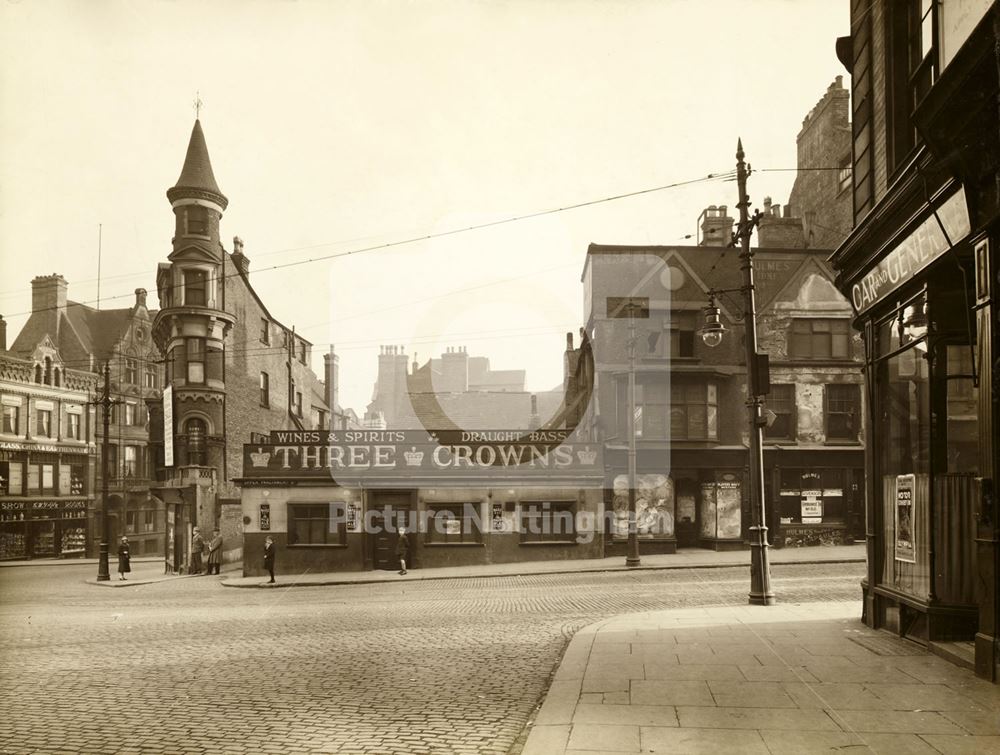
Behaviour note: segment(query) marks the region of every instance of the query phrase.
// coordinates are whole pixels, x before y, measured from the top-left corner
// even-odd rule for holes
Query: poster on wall
[[[661,474],[641,474],[636,477],[636,528],[639,538],[669,538],[674,536],[674,482],[669,476]],[[615,515],[613,534],[620,539],[628,536],[629,483],[627,475],[618,475],[614,481],[614,498],[613,502]]]
[[[259,529],[262,531],[266,531],[270,530],[270,504],[260,504],[259,511]]]
[[[895,531],[895,560],[905,562],[916,563],[915,555],[913,507],[913,496],[915,484],[915,475],[897,475],[896,482]]]
[[[720,481],[716,483],[717,537],[721,539],[738,539],[741,535],[741,483],[733,474],[725,474]]]
[[[701,521],[700,536],[708,538],[712,538],[716,537],[717,528],[716,509],[716,486],[714,482],[703,483],[701,487]]]
[[[491,524],[493,532],[502,532],[506,530],[503,509],[503,504],[500,502],[493,502],[491,505]]]

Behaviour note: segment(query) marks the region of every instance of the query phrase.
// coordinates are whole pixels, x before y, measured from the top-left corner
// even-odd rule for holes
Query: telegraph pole
[[[749,418],[749,475],[751,506],[750,544],[751,548],[751,586],[748,603],[756,605],[774,605],[775,597],[771,587],[763,483],[762,432],[764,421],[762,413],[761,386],[757,340],[753,263],[753,253],[750,248],[750,239],[754,227],[760,222],[760,212],[756,211],[751,219],[749,212],[749,200],[746,187],[749,168],[744,162],[744,151],[739,138],[736,154],[740,220],[734,239],[740,243],[740,257],[745,299],[745,335],[747,374],[747,403]]]
[[[103,408],[102,468],[101,472],[102,490],[101,538],[99,556],[98,581],[110,581],[109,562],[109,534],[108,530],[109,486],[110,413],[113,406],[122,402],[111,399],[110,388],[110,364],[106,362],[104,368],[104,384],[101,398],[93,403]]]

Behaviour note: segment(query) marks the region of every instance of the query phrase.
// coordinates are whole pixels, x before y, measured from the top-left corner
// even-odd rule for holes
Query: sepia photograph
[[[986,753],[1000,748],[1000,2],[972,0],[0,0],[0,754],[349,753],[383,755],[674,753]]]

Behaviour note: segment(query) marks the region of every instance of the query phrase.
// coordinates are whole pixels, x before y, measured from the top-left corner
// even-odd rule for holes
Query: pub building
[[[359,430],[355,431],[272,431],[269,443],[244,446],[244,477],[235,481],[241,486],[244,532],[244,576],[265,576],[262,557],[265,537],[272,536],[277,547],[278,574],[399,569],[395,551],[399,526],[405,527],[410,545],[408,568],[417,568],[601,557],[604,471],[598,446],[575,442],[570,431],[489,431]]]
[[[934,3],[851,3],[851,36],[837,40],[837,54],[853,76],[853,181],[855,228],[830,259],[838,272],[836,283],[855,308],[854,326],[863,336],[867,399],[867,573],[863,585],[865,622],[919,642],[994,682],[1000,673],[998,634],[998,522],[995,486],[998,470],[998,366],[997,250],[1000,239],[1000,134],[997,123],[998,77],[995,52],[1000,33],[1000,10],[995,3],[946,1]]]

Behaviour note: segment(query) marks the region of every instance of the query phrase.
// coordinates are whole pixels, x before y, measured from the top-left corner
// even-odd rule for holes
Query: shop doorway
[[[411,528],[411,511],[412,499],[409,492],[394,492],[390,493],[374,492],[368,519],[371,523],[371,531],[368,536],[373,570],[399,570],[399,560],[395,553],[399,537],[398,530],[400,526],[406,527],[410,544],[410,561],[413,557],[414,535]]]

